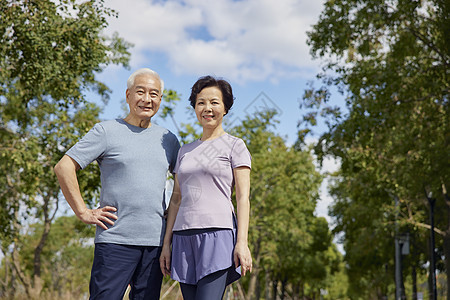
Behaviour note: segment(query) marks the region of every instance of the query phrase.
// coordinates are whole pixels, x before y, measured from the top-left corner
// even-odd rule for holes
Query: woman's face
[[[226,113],[221,90],[217,87],[206,87],[197,95],[195,107],[195,112],[198,119],[203,128],[214,128],[222,124],[223,117]]]

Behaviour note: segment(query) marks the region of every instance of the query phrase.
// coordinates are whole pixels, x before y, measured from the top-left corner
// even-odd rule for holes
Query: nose
[[[211,104],[208,102],[206,102],[204,106],[204,111],[211,111]]]
[[[147,103],[150,103],[152,101],[150,93],[145,93],[144,98],[143,96],[143,101]]]

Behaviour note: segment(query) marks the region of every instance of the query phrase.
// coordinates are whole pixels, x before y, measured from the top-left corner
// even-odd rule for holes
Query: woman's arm
[[[248,233],[250,209],[249,195],[250,193],[250,168],[246,167],[238,167],[233,170],[236,189],[237,213],[237,221],[238,225],[237,236],[237,240],[234,252],[234,261],[236,267],[241,265],[243,277],[247,271],[251,272],[252,268],[252,259],[250,251],[248,247]]]
[[[171,255],[171,251],[170,247],[172,242],[173,228],[175,221],[179,208],[181,201],[181,194],[177,174],[175,174],[174,179],[174,183],[173,190],[170,201],[168,211],[167,219],[166,228],[161,255],[159,260],[160,262],[160,266],[163,276],[170,275]]]

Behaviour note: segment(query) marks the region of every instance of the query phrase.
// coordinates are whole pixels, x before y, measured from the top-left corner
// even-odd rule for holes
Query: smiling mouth
[[[214,116],[212,115],[206,115],[202,117],[205,119],[210,120],[214,118]]]
[[[147,110],[151,110],[154,108],[150,107],[140,106],[138,107],[142,110],[149,111]]]

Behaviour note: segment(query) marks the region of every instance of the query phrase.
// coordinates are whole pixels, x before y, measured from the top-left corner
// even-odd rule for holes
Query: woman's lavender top
[[[243,140],[225,133],[221,137],[208,141],[197,140],[189,144],[183,145],[179,151],[174,173],[177,173],[182,199],[173,229],[174,231],[203,228],[233,228],[232,214],[234,210],[231,200],[234,184],[233,169],[242,166],[251,168],[251,156]]]

